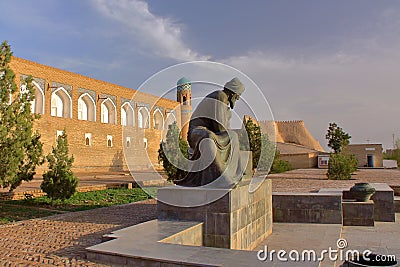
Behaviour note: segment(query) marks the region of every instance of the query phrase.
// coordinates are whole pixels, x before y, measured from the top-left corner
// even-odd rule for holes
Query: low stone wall
[[[342,192],[324,193],[304,193],[282,192],[274,192],[272,196],[273,208],[273,222],[290,223],[312,223],[335,224],[342,224]]]

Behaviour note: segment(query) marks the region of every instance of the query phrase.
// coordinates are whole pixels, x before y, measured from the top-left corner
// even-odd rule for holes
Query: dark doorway
[[[367,167],[374,167],[374,156],[372,155],[367,155]]]

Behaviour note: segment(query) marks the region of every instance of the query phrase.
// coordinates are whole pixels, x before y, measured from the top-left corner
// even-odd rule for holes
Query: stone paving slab
[[[254,267],[258,266],[279,267],[289,266],[308,267],[317,267],[319,262],[298,262],[262,261],[258,260],[256,251],[249,251],[200,246],[186,246],[159,242],[161,239],[199,224],[199,222],[179,221],[171,221],[153,220],[141,224],[129,227],[119,231],[114,232],[116,239],[93,246],[88,249],[89,257],[102,262],[108,262],[112,261],[115,265],[122,266],[182,266],[221,267],[219,266],[234,267],[249,266]]]
[[[396,223],[386,222],[375,222],[375,227],[367,227],[345,226],[343,228],[342,234],[342,238],[346,239],[348,245],[347,249],[356,249],[361,252],[366,249],[370,250],[374,253],[386,255],[396,255],[398,262],[400,259],[400,214],[396,213]]]
[[[273,231],[271,235],[254,250],[265,250],[268,248],[269,253],[273,250],[277,251],[282,250],[286,251],[288,254],[291,250],[295,250],[301,253],[304,250],[314,250],[319,258],[322,250],[331,248],[336,249],[337,247],[337,241],[340,237],[342,226],[341,224],[319,224],[297,223],[274,223],[273,227]],[[335,263],[326,258],[325,259],[320,266],[328,267],[333,267]],[[276,256],[276,252],[274,261],[277,261]]]

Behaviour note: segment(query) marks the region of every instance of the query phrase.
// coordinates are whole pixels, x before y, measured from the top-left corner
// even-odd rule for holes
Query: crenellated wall
[[[273,136],[271,134],[275,133],[276,142],[285,143],[292,143],[296,144],[301,145],[307,148],[319,151],[324,151],[324,150],[319,143],[311,134],[306,127],[303,120],[293,120],[291,121],[260,121],[259,123],[263,131],[269,134],[270,139],[273,140]]]

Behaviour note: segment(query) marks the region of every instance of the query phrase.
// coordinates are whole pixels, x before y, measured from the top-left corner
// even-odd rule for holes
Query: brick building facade
[[[167,129],[169,124],[175,121],[180,125],[180,103],[175,101],[136,91],[132,89],[33,62],[19,58],[13,57],[10,65],[16,75],[16,83],[22,85],[22,79],[30,74],[34,79],[33,84],[36,98],[32,106],[32,111],[41,114],[41,118],[35,122],[35,126],[40,132],[45,154],[49,153],[56,142],[57,137],[65,127],[68,137],[70,153],[75,157],[74,171],[103,171],[127,169],[127,163],[136,169],[145,169],[150,167],[151,163],[157,164],[157,153],[163,133],[163,129]],[[39,173],[47,167],[43,165],[38,169]]]
[[[354,154],[358,161],[358,167],[383,168],[383,149],[382,144],[351,144],[347,147],[350,154]]]

